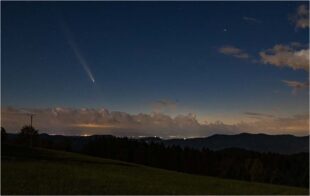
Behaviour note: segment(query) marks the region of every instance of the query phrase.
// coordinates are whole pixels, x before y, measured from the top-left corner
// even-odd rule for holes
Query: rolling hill
[[[149,143],[151,142],[156,143],[162,143],[167,146],[177,145],[176,146],[191,148],[200,150],[204,148],[207,148],[211,150],[220,150],[230,148],[238,148],[252,151],[261,152],[268,152],[284,154],[291,154],[303,152],[309,152],[309,136],[302,136],[300,137],[292,135],[276,135],[260,134],[240,133],[242,134],[230,135],[226,135],[216,134],[208,137],[183,139],[179,138],[173,139],[163,139],[158,137],[130,138]],[[58,142],[62,142],[68,139],[72,142],[72,150],[77,151],[81,150],[85,144],[94,139],[102,137],[106,137],[111,138],[116,136],[108,135],[93,135],[88,137],[78,136],[71,136],[53,135],[49,135],[44,133],[40,134],[40,138],[45,140]],[[8,134],[10,140],[15,140],[18,134]]]
[[[8,145],[2,145],[1,184],[1,194],[146,194],[240,194],[303,194],[308,195],[309,190],[301,188],[274,185],[258,183],[254,183],[203,176],[199,176],[153,168],[124,162],[87,156],[75,153],[35,148],[23,148],[18,146]]]
[[[218,134],[203,138],[177,139],[161,140],[157,138],[147,138],[146,141],[161,142],[169,146],[174,145],[191,148],[198,149],[207,148],[213,150],[220,150],[228,148],[239,148],[259,152],[270,152],[284,154],[291,154],[303,152],[309,152],[309,136],[298,137],[291,135],[274,135],[260,134],[240,133],[242,134],[230,135],[222,135]]]

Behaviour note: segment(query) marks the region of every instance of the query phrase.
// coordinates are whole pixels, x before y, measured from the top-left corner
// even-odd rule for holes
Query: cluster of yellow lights
[[[79,127],[92,128],[110,128],[115,127],[114,125],[100,124],[95,124],[90,123],[86,124],[74,124],[75,127]]]

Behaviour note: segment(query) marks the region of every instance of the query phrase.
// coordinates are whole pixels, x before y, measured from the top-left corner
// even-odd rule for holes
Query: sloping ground
[[[98,158],[72,153],[42,149],[20,148],[22,147],[2,145],[1,184],[1,193],[4,194],[192,194],[278,194],[303,194],[308,195],[309,190],[300,188],[246,182],[202,176],[193,175],[170,171],[117,161]]]

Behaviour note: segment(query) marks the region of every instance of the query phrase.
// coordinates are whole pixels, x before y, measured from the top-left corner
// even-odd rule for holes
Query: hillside
[[[306,189],[292,187],[271,185],[258,183],[253,183],[202,176],[193,175],[170,171],[117,161],[92,157],[78,154],[44,149],[24,148],[6,145],[2,145],[1,184],[1,193],[4,194],[306,194],[310,191]]]
[[[209,137],[203,138],[179,139],[161,140],[164,144],[169,145],[175,145],[183,147],[187,147],[197,149],[207,148],[213,150],[219,150],[227,148],[240,148],[260,152],[270,152],[284,154],[291,154],[303,152],[309,152],[309,136],[298,137],[291,135],[274,135],[260,134],[240,133],[242,134],[230,135],[223,135],[217,134]]]
[[[144,141],[148,143],[162,143],[168,146],[177,145],[175,146],[186,147],[200,150],[204,148],[207,148],[211,150],[220,150],[230,148],[239,148],[259,152],[268,152],[284,154],[291,154],[303,152],[309,152],[309,136],[300,136],[302,137],[291,135],[276,135],[260,134],[240,133],[242,134],[230,135],[224,135],[218,134],[207,137],[182,139],[181,138],[171,139],[162,139],[158,137],[153,137],[135,138],[140,141]],[[111,135],[93,135],[88,137],[78,136],[68,136],[56,135],[40,134],[40,138],[48,141],[63,142],[66,140],[70,140],[72,145],[71,147],[73,151],[78,151],[83,148],[86,143],[97,138],[111,138],[116,137]],[[15,140],[17,136],[16,134],[8,134],[9,140]]]

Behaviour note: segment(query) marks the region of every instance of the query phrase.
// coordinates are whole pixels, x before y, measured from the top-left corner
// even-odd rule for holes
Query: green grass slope
[[[1,184],[1,193],[4,194],[103,194],[189,194],[259,194],[303,194],[308,195],[309,190],[300,188],[246,182],[234,180],[228,180],[212,177],[192,175],[183,173],[170,171],[117,161],[104,159],[72,153],[42,149],[21,148],[16,146],[12,146],[2,145]]]

